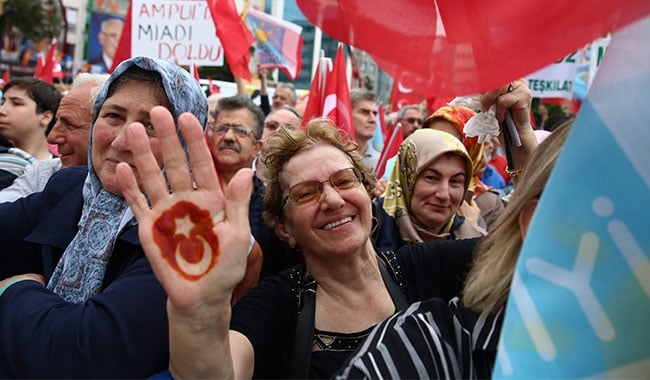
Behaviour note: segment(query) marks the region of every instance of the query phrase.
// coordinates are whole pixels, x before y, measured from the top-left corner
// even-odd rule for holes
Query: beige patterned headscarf
[[[451,217],[445,224],[433,230],[420,225],[412,218],[410,207],[413,189],[417,178],[421,171],[442,155],[449,152],[457,154],[465,159],[466,171],[465,191],[468,187],[472,176],[472,161],[462,143],[454,136],[445,132],[429,129],[420,129],[411,134],[401,145],[396,160],[395,165],[387,185],[384,197],[383,208],[387,214],[394,218],[399,229],[401,238],[406,242],[411,243],[434,240],[439,240],[448,238],[455,216]]]

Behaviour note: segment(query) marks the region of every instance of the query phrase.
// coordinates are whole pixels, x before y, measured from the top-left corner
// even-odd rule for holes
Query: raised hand
[[[190,155],[191,169],[177,135],[172,115],[164,107],[154,107],[149,114],[154,128],[157,141],[165,170],[163,174],[151,147],[150,140],[142,124],[136,123],[128,126],[127,135],[133,159],[132,167],[126,163],[120,163],[117,168],[119,185],[123,195],[131,207],[138,222],[141,243],[157,277],[167,292],[171,306],[180,311],[194,312],[215,304],[229,304],[232,290],[244,275],[251,234],[248,219],[248,207],[252,184],[252,170],[242,170],[233,178],[225,190],[220,187],[213,163],[198,120],[189,113],[180,116],[178,122]],[[137,183],[133,170],[138,171],[142,183]]]
[[[510,108],[515,122],[519,130],[527,126],[530,127],[530,113],[532,105],[532,94],[525,80],[519,79],[497,89],[492,90],[485,93],[481,96],[481,102],[484,110],[487,110],[493,103],[496,107],[496,117],[501,123],[504,119],[506,110]]]
[[[532,104],[532,94],[525,80],[519,79],[508,84],[500,88],[489,91],[485,93],[481,96],[481,102],[483,110],[487,110],[493,103],[496,107],[496,116],[500,123],[504,121],[506,110],[510,110],[520,139],[522,143],[521,147],[513,148],[513,154],[516,164],[516,168],[523,168],[527,164],[528,158],[537,145],[537,141],[530,123],[530,116]],[[506,147],[501,134],[500,137],[501,145]]]
[[[458,213],[466,218],[466,220],[470,221],[478,225],[481,215],[481,211],[477,204],[475,200],[472,199],[468,201],[464,199],[459,207],[459,211]]]

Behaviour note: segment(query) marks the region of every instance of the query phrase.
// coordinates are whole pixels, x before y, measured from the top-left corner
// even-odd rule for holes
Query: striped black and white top
[[[373,329],[367,339],[350,358],[343,368],[333,377],[337,379],[362,378],[378,379],[382,378],[403,379],[432,379],[437,378],[474,379],[491,377],[502,323],[502,311],[495,315],[484,313],[477,313],[464,307],[461,300],[454,298],[448,304],[439,298],[416,303],[387,319]]]

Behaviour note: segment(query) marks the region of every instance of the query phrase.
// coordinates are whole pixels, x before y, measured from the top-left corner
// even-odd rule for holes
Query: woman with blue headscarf
[[[151,110],[158,105],[167,108],[176,123],[182,113],[191,112],[204,127],[207,120],[207,101],[198,83],[184,70],[174,64],[146,57],[135,57],[119,65],[101,90],[94,106],[89,147],[89,164],[87,169],[77,167],[59,171],[52,178],[43,192],[0,207],[0,328],[0,377],[145,377],[166,368],[169,361],[166,304],[166,294],[156,279],[140,245],[136,221],[120,190],[116,172],[117,164],[123,162],[134,168],[134,154],[126,131],[131,123],[142,123],[147,134],[149,146],[159,166],[163,167],[160,138],[151,126]],[[136,181],[141,182],[147,179],[135,170]]]

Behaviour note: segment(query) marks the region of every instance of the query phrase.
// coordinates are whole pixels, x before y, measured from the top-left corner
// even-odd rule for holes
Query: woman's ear
[[[539,201],[538,197],[528,201],[519,214],[519,226],[521,234],[522,241],[525,239],[527,232],[529,226],[535,211],[537,205]]]
[[[276,227],[275,226],[276,233],[279,237],[287,241],[290,246],[290,247],[295,248],[297,244],[297,242],[293,236],[292,235],[290,227],[287,226],[284,221],[277,220]]]

